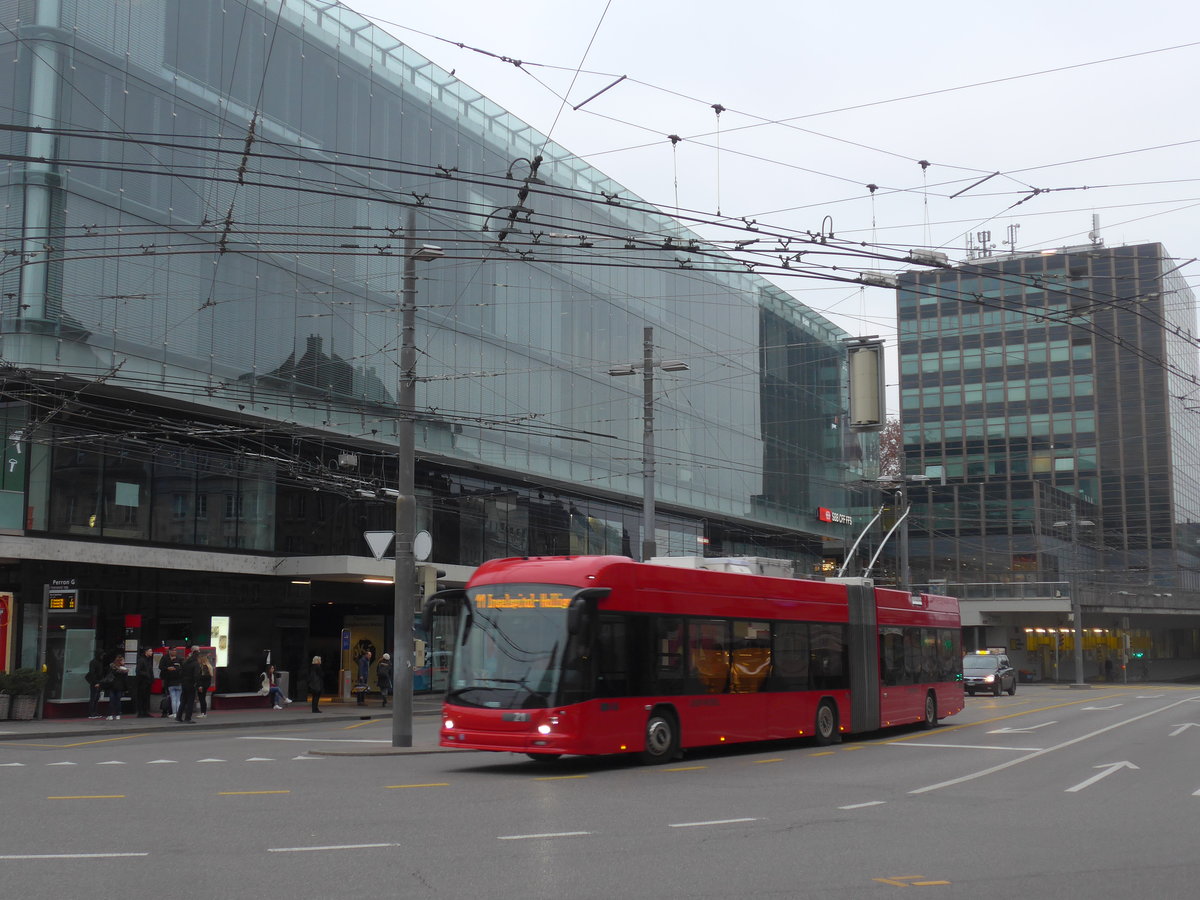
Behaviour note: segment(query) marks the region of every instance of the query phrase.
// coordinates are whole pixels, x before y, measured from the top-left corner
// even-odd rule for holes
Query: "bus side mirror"
[[[466,605],[466,591],[460,588],[454,588],[437,592],[429,596],[422,609],[421,624],[426,633],[431,633],[434,616],[445,613],[456,614],[459,605]]]

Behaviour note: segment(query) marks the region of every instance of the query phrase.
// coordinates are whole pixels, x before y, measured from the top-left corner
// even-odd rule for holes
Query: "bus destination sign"
[[[478,609],[566,609],[570,602],[570,597],[558,591],[519,591],[496,594],[481,590],[472,597]]]

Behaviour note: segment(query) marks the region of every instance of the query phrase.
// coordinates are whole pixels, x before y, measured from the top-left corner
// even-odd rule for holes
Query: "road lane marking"
[[[835,751],[820,751],[818,752],[810,753],[809,756],[813,757],[817,757],[835,755]]]
[[[158,759],[147,762],[147,764],[174,764],[178,762],[175,760],[163,759]]]
[[[247,762],[256,762],[271,761],[275,761],[274,759],[270,758],[252,757],[245,760]]]
[[[784,758],[769,758],[771,759],[766,759],[754,761],[751,763],[756,765],[763,764],[782,762]]]
[[[1051,725],[1058,723],[1055,721],[1051,721],[1040,724],[1029,726],[1022,728],[1005,727],[998,729],[987,731],[990,734],[1029,733],[1036,730]]]
[[[230,791],[218,792],[218,796],[258,795],[279,794],[285,794],[290,793],[290,790],[257,790],[255,791]]]
[[[497,840],[516,840],[539,839],[546,839],[562,837],[583,836],[591,835],[591,832],[583,831],[573,831],[569,832],[549,833],[497,836]]]
[[[909,743],[887,742],[904,748],[927,748],[981,750],[1004,750],[1032,752],[1043,748],[1019,747],[992,745],[962,745],[935,743]]]
[[[1114,723],[1091,732],[1050,747],[1032,752],[1019,758],[960,777],[909,791],[910,794],[922,794],[981,778],[1084,741],[1156,714],[1161,713],[1194,699],[1189,697],[1119,722]]]
[[[842,806],[837,807],[842,810],[851,810],[881,805],[885,805],[886,801],[869,801],[867,802]]]
[[[432,787],[449,786],[449,783],[428,783],[424,784],[407,784],[386,786],[386,789],[391,790]]]
[[[540,777],[533,779],[536,781],[551,781],[562,780],[585,779],[590,776],[581,774],[579,775],[573,775],[551,776]]]
[[[366,743],[392,744],[389,739],[350,739],[316,738],[284,737],[274,736],[240,736],[236,739],[244,740],[282,741],[301,742]]]
[[[707,766],[689,766],[687,767],[679,767],[669,768],[660,770],[666,772],[681,772],[702,770],[707,768]]]
[[[205,763],[226,762],[226,760],[217,758],[207,758],[196,761],[200,763]]]
[[[951,882],[943,880],[922,880],[924,876],[896,876],[888,878],[874,878],[873,880],[880,883],[901,887],[910,886],[940,886],[949,885]]]
[[[66,795],[62,796],[50,796],[46,798],[49,800],[74,800],[97,799],[124,799],[126,795]]]
[[[667,827],[676,828],[700,827],[743,823],[757,821],[757,818],[735,818],[731,819],[717,820],[682,823],[670,823]]]
[[[1186,723],[1182,724],[1177,724],[1175,730],[1171,732],[1169,736],[1174,737],[1192,727],[1200,727],[1200,724],[1196,723]]]
[[[1119,763],[1107,764],[1103,764],[1093,767],[1105,770],[1084,781],[1076,785],[1065,790],[1064,792],[1078,792],[1083,790],[1095,783],[1124,768],[1137,770],[1139,767],[1127,761],[1117,762]]]
[[[10,763],[6,763],[0,764],[0,767],[24,767],[26,764],[18,762],[12,762]]]
[[[402,846],[397,843],[371,843],[367,844],[332,845],[301,847],[267,848],[267,852],[292,853],[301,852],[315,852],[362,849],[392,848]]]
[[[122,761],[112,760],[97,763],[97,765],[125,765],[126,763]]]
[[[48,766],[73,766],[78,765],[78,763],[67,761],[63,761],[61,762],[57,762],[46,764]]]
[[[0,860],[49,860],[82,859],[122,858],[150,856],[148,852],[96,852],[93,853],[30,854],[16,854],[0,855]]]

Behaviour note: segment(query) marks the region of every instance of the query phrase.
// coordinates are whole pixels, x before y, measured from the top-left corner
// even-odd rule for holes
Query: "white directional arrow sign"
[[[1118,703],[1105,706],[1090,706],[1080,708],[1083,710],[1108,710],[1118,708],[1124,704]]]
[[[1051,721],[1031,726],[1023,728],[1006,727],[989,731],[989,734],[1029,733],[1046,726],[1056,724],[1056,721]]]
[[[1176,736],[1191,727],[1200,727],[1200,724],[1196,723],[1186,723],[1182,724],[1177,724],[1174,731],[1171,732],[1169,736]]]
[[[1127,761],[1123,761],[1117,763],[1100,765],[1095,767],[1103,771],[1080,783],[1065,790],[1065,792],[1079,792],[1106,777],[1121,769],[1125,768],[1137,770],[1139,767]]]

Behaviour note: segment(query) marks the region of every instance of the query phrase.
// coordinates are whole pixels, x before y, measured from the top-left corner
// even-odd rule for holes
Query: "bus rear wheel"
[[[640,755],[640,760],[647,765],[659,764],[674,758],[678,745],[679,737],[675,717],[667,710],[654,710],[646,722],[644,748]]]
[[[817,746],[827,746],[834,743],[838,737],[837,730],[837,716],[832,702],[828,700],[823,700],[816,711],[814,730],[815,739]]]
[[[935,727],[937,723],[937,712],[936,697],[932,691],[927,693],[925,701],[924,716],[922,723],[922,727],[926,729],[931,729]]]

